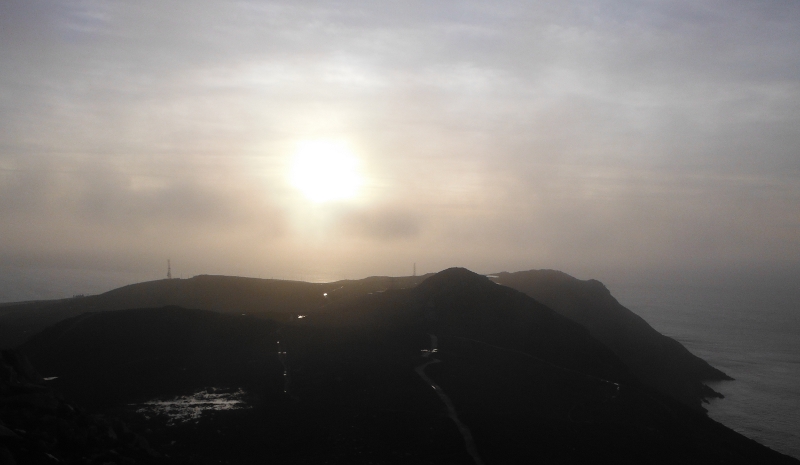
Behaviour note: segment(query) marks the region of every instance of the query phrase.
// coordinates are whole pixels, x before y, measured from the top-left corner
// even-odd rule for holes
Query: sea
[[[688,276],[604,282],[620,303],[643,318],[658,331],[679,341],[693,353],[733,377],[734,381],[707,383],[726,398],[711,400],[706,406],[710,417],[740,433],[780,452],[800,459],[800,274],[793,271],[786,274],[758,272],[722,273],[717,276],[692,278]]]

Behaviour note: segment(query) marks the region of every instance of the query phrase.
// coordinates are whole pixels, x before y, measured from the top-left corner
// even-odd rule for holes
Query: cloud
[[[340,221],[340,227],[345,234],[353,234],[381,241],[390,241],[415,238],[419,235],[423,221],[419,214],[414,213],[401,206],[390,206],[388,207],[351,211],[345,214]]]
[[[653,267],[670,260],[687,266],[721,261],[800,260],[797,224],[800,123],[800,7],[791,2],[598,2],[317,2],[313,1],[138,3],[15,1],[0,4],[0,211],[0,253],[22,263],[108,262],[146,266],[177,250],[200,272],[334,269],[338,274],[381,273],[381,264],[427,258],[443,267],[458,263],[489,271],[570,263],[594,269],[625,263]],[[361,158],[368,179],[362,199],[319,217],[286,185],[285,161],[300,140],[344,139]]]
[[[215,172],[195,169],[189,173],[183,172],[178,165],[148,163],[136,171],[129,164],[88,157],[78,163],[71,157],[68,163],[30,163],[4,170],[0,182],[0,212],[4,219],[0,229],[3,240],[0,250],[5,262],[45,265],[55,263],[61,266],[140,267],[142,262],[175,254],[197,255],[208,249],[227,250],[231,257],[244,256],[259,248],[258,242],[280,238],[286,231],[286,215],[268,200],[265,189],[253,180],[225,170],[224,164],[214,163]],[[252,241],[249,253],[242,240]]]

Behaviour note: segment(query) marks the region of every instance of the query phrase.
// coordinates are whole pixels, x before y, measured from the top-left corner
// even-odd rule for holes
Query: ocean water
[[[706,406],[712,418],[742,434],[782,453],[800,458],[800,281],[784,277],[780,280],[760,279],[735,279],[660,281],[607,284],[613,295],[625,306],[643,318],[658,331],[679,341],[692,352],[733,377],[735,381],[708,383],[711,387],[724,395],[725,399],[713,400]]]

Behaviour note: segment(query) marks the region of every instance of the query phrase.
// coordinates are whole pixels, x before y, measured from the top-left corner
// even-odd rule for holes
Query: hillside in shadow
[[[188,279],[166,279],[129,285],[97,295],[56,300],[0,304],[0,348],[14,348],[39,331],[64,319],[84,313],[135,308],[153,308],[173,305],[189,308],[236,314],[255,314],[280,321],[292,318],[299,314],[312,313],[329,304],[383,290],[413,287],[427,276],[405,277],[371,277],[359,280],[347,280],[323,284],[267,279],[222,276],[201,275]]]
[[[345,308],[354,300],[376,293],[414,287],[431,275],[412,277],[372,277],[360,280],[348,280],[322,284],[238,277],[200,275],[189,279],[161,280],[130,285],[98,295],[62,300],[0,305],[0,347],[15,348],[33,334],[62,320],[85,313],[136,308],[155,308],[172,305],[239,315],[243,314],[285,322],[303,315],[314,315],[334,309]],[[702,411],[702,401],[720,395],[705,385],[704,381],[727,380],[728,376],[692,354],[678,342],[657,332],[642,319],[621,305],[600,282],[593,280],[581,281],[561,272],[550,270],[532,270],[518,273],[499,273],[492,278],[495,282],[522,292],[588,329],[592,336],[610,349],[627,367],[630,373],[649,386],[690,406]]]
[[[704,384],[705,381],[732,380],[729,376],[693,354],[677,341],[661,334],[650,326],[646,321],[619,303],[601,282],[594,280],[579,280],[562,272],[553,270],[531,270],[517,273],[497,273],[493,279],[497,283],[521,291],[588,329],[595,338],[613,351],[643,383],[688,405],[700,408],[701,402],[709,398],[722,396]]]
[[[112,414],[146,433],[152,447],[169,455],[201,458],[209,463],[431,463],[582,463],[604,461],[632,463],[798,463],[734,432],[690,408],[641,384],[615,353],[593,337],[590,331],[524,294],[463,269],[452,269],[436,274],[415,287],[369,290],[338,294],[334,285],[309,285],[305,303],[277,313],[287,318],[272,319],[239,310],[227,312],[169,307],[100,311],[68,318],[32,337],[20,348],[53,386],[91,411]]]

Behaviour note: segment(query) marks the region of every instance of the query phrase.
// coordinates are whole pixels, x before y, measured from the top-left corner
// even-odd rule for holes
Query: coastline
[[[800,434],[796,430],[796,422],[800,415],[800,368],[796,354],[800,352],[800,320],[796,316],[796,291],[739,287],[706,287],[660,283],[646,284],[615,283],[610,291],[625,306],[646,320],[658,331],[679,341],[693,353],[732,376],[736,380],[708,382],[709,387],[725,395],[724,399],[713,399],[705,405],[711,418],[750,438],[787,455],[800,459]]]

